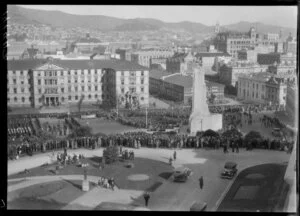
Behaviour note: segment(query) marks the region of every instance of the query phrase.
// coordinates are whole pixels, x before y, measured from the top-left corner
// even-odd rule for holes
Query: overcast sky
[[[198,22],[207,25],[215,25],[218,20],[221,25],[232,24],[240,21],[259,22],[286,27],[291,27],[296,28],[297,16],[297,6],[109,6],[101,5],[86,6],[82,5],[78,6],[72,5],[27,5],[22,7],[35,9],[50,10],[57,10],[72,14],[89,15],[103,15],[121,18],[153,18],[168,22],[174,22],[187,21]]]

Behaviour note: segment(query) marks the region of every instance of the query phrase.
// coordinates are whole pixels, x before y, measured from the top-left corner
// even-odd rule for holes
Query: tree
[[[119,154],[119,150],[118,146],[114,145],[115,146],[110,146],[106,147],[106,148],[103,152],[103,156],[105,163],[109,164],[118,161]]]
[[[78,126],[80,127],[76,127],[70,135],[69,133],[69,138],[82,137],[91,136],[92,134],[91,130],[92,131],[91,127],[87,126]]]
[[[227,138],[231,138],[235,137],[233,138],[238,138],[242,137],[242,133],[235,128],[230,129],[232,130],[228,130],[222,133],[222,136]]]
[[[205,131],[202,135],[203,136],[215,137],[219,137],[219,134],[213,130],[209,129]]]
[[[248,143],[249,143],[253,141],[258,141],[263,139],[262,135],[257,131],[251,131],[247,134],[246,134],[245,138],[244,138],[247,144]]]

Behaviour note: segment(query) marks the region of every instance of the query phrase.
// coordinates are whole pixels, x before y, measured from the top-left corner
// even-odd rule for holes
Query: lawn
[[[118,187],[122,189],[140,190],[155,191],[158,187],[162,185],[165,180],[169,178],[173,171],[172,167],[168,164],[163,162],[142,158],[135,158],[135,161],[129,161],[134,164],[134,168],[127,168],[126,166],[128,162],[124,161],[119,161],[113,164],[105,165],[104,170],[99,170],[99,162],[101,161],[101,157],[94,157],[81,160],[84,163],[89,163],[90,165],[88,169],[88,175],[95,176],[101,176],[109,178],[113,177]],[[8,179],[29,177],[30,176],[37,176],[54,175],[55,164],[47,166],[41,166],[36,168],[30,169],[30,173],[20,173],[9,176]],[[83,168],[72,165],[65,165],[67,166],[59,171],[59,175],[83,175]],[[128,180],[128,176],[135,174],[144,174],[149,176],[148,180],[136,181]]]
[[[99,133],[110,134],[122,133],[125,131],[129,131],[136,130],[136,128],[123,125],[115,121],[111,121],[95,118],[97,119],[81,119],[77,118],[76,120],[82,125],[87,125],[91,127],[92,129],[92,133],[95,134]]]
[[[36,209],[59,210],[72,201],[86,193],[81,190],[81,181],[76,181],[56,181],[48,183],[40,184],[31,186],[12,192],[14,195],[10,194],[7,196],[11,196],[15,197],[13,200],[8,202],[8,209]],[[90,183],[90,189],[95,188],[95,184]]]
[[[286,165],[282,164],[264,164],[262,165],[254,166],[246,169],[239,173],[235,181],[226,195],[219,206],[218,211],[254,211],[259,210],[262,212],[272,212],[280,201],[280,193],[283,182],[283,177],[286,169]]]

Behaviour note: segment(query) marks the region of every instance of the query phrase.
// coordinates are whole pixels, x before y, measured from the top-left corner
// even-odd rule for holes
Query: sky
[[[185,21],[198,22],[210,26],[215,25],[217,21],[222,25],[236,23],[240,21],[259,22],[266,24],[276,25],[284,27],[289,27],[296,28],[297,22],[297,6],[126,6],[92,5],[82,5],[78,6],[74,5],[22,5],[20,6],[33,9],[50,10],[56,10],[72,14],[87,15],[103,15],[121,18],[152,18],[161,20],[167,22],[178,22]]]

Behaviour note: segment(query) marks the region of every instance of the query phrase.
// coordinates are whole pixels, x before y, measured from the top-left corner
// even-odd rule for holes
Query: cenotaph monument
[[[205,76],[204,71],[202,67],[197,63],[193,63],[193,67],[192,68],[194,76],[193,85],[192,112],[189,119],[190,129],[190,131],[191,135],[195,135],[199,131],[205,131],[209,129],[216,131],[220,129],[222,129],[222,114],[214,114],[210,113],[207,102],[206,89],[205,79],[204,74]]]

